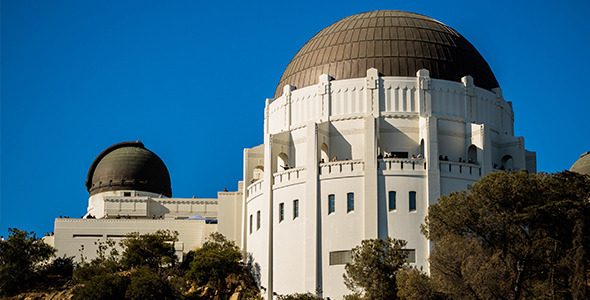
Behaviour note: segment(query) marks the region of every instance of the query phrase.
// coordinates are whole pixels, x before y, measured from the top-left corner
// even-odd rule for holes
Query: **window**
[[[280,203],[279,206],[279,222],[283,221],[284,219],[284,203]]]
[[[396,209],[396,192],[394,191],[389,191],[388,200],[389,207],[389,211],[397,210]]]
[[[299,200],[294,200],[293,203],[293,219],[295,219],[299,217]]]
[[[124,196],[126,197],[130,197],[131,196],[131,192],[124,192]]]
[[[261,222],[261,218],[260,211],[257,211],[257,230],[260,229],[261,224],[260,224]]]
[[[328,196],[328,214],[334,213],[335,211],[335,195],[333,194],[329,195]]]
[[[354,193],[348,193],[347,196],[347,212],[355,211],[354,210]]]
[[[409,191],[409,211],[416,211],[416,193],[415,191],[411,191],[410,193]]]
[[[250,223],[249,232],[252,233],[253,229],[253,215],[250,215]]]
[[[352,262],[351,250],[345,250],[343,251],[334,251],[329,253],[329,265],[341,265]]]
[[[416,258],[415,249],[402,249],[402,251],[403,251],[407,254],[406,258],[406,262],[409,263],[414,263],[416,262]]]

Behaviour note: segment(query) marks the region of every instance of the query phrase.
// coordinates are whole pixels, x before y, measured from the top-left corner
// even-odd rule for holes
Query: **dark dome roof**
[[[579,173],[581,174],[590,175],[590,152],[585,152],[587,153],[582,154],[578,160],[574,163],[570,169],[570,171]]]
[[[92,164],[87,175],[86,186],[90,196],[100,192],[122,190],[136,190],[156,193],[160,193],[168,197],[172,197],[170,177],[169,173],[164,163],[156,154],[145,148],[141,141],[135,142],[124,142],[113,145],[109,147],[99,154]]]
[[[275,98],[282,95],[284,86],[288,84],[300,88],[316,84],[320,75],[328,74],[336,80],[365,77],[367,69],[376,67],[383,76],[400,76],[413,77],[420,68],[429,69],[431,78],[460,81],[463,76],[469,75],[473,77],[476,86],[490,90],[499,86],[495,77],[487,63],[475,48],[460,34],[446,25],[426,16],[402,11],[383,10],[358,14],[343,19],[329,26],[318,33],[301,48],[286,68],[275,92]]]

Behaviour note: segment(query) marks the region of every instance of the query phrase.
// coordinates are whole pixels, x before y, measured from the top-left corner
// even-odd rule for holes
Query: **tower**
[[[495,76],[484,59],[468,41],[453,29],[429,17],[401,11],[375,11],[347,17],[323,29],[302,47],[286,68],[273,97],[265,102],[264,144],[244,151],[244,181],[247,185],[243,197],[242,244],[245,252],[251,253],[261,272],[261,283],[268,295],[321,291],[322,296],[338,299],[349,292],[343,284],[344,265],[350,261],[350,249],[360,244],[363,239],[391,237],[406,240],[409,262],[415,266],[428,268],[429,243],[419,231],[428,209],[440,196],[466,188],[488,173],[505,169],[537,171],[535,153],[525,150],[523,137],[514,137],[512,104],[504,99]]]

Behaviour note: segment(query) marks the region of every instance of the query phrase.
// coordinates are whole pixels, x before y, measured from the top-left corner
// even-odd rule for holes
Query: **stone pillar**
[[[379,96],[380,82],[377,69],[372,68],[367,70],[366,87],[367,95],[367,114],[364,120],[364,135],[365,139],[364,160],[365,165],[364,188],[364,199],[362,199],[364,206],[364,239],[373,239],[378,237],[378,189],[377,166],[377,149],[378,127],[380,108],[379,106],[380,102]]]
[[[267,288],[267,299],[273,299],[273,244],[273,214],[274,210],[273,205],[273,192],[272,188],[273,184],[273,170],[275,170],[274,165],[276,161],[273,154],[273,137],[269,132],[269,119],[268,108],[270,103],[270,99],[267,99],[267,103],[265,109],[265,117],[264,152],[264,172],[263,193],[266,197],[267,204],[266,207],[267,218],[266,220],[267,224],[261,224],[262,226],[266,225],[268,229],[268,241],[267,248],[268,253],[267,260],[266,281],[261,284]]]
[[[305,198],[301,204],[304,209],[305,227],[305,241],[304,245],[305,257],[305,286],[306,292],[314,293],[317,289],[322,290],[322,262],[321,239],[322,232],[321,229],[321,198],[318,194],[319,162],[318,129],[317,123],[312,122],[307,123],[306,172],[306,190]]]

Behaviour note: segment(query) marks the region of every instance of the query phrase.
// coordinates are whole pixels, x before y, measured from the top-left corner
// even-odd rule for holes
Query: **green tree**
[[[21,291],[38,275],[43,266],[43,263],[54,256],[56,250],[51,246],[38,239],[33,232],[29,232],[15,228],[9,228],[9,235],[6,241],[0,243],[0,296],[12,295]]]
[[[216,288],[218,295],[223,294],[223,290],[227,290],[226,285],[226,278],[232,274],[244,274],[244,269],[240,263],[242,256],[240,249],[236,246],[234,242],[228,240],[220,233],[215,233],[211,234],[200,248],[195,251],[193,260],[190,265],[191,269],[187,273],[186,277],[196,282],[201,285],[209,285]]]
[[[366,299],[397,299],[396,274],[406,262],[407,254],[403,249],[406,244],[404,240],[399,240],[389,237],[386,239],[377,239],[363,240],[361,245],[352,249],[352,262],[346,264],[345,269],[346,273],[343,275],[345,285],[356,294],[362,295]]]
[[[473,185],[470,192],[455,192],[440,198],[437,204],[430,206],[423,232],[435,243],[430,260],[431,273],[443,292],[455,298],[485,299],[492,298],[571,298],[575,295],[582,300],[588,297],[589,247],[588,231],[590,222],[590,177],[565,171],[555,174],[515,172],[498,172],[489,174]]]
[[[178,293],[167,279],[162,273],[150,268],[147,266],[142,266],[130,274],[130,282],[125,293],[126,298],[134,300],[153,299],[176,299],[179,297]]]
[[[119,243],[124,249],[121,258],[121,263],[124,268],[130,269],[142,266],[147,266],[151,268],[167,267],[176,265],[177,259],[174,247],[174,242],[178,241],[178,232],[172,232],[168,230],[159,230],[154,233],[141,235],[137,232],[127,234],[125,238]]]
[[[400,299],[405,300],[442,300],[447,298],[443,294],[438,291],[439,290],[434,281],[426,274],[414,268],[402,268],[404,269],[397,272],[396,279],[398,290],[397,294]]]
[[[315,295],[309,292],[307,293],[299,293],[284,295],[279,295],[277,298],[280,300],[322,300],[322,298]]]

